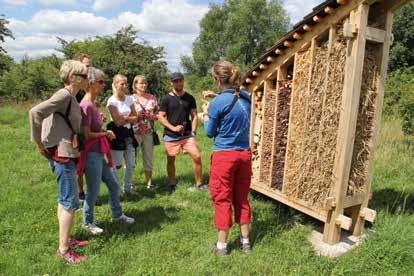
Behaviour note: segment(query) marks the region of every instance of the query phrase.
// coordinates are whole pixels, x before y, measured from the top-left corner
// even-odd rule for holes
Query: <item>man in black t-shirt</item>
[[[164,126],[164,133],[163,137],[167,156],[167,167],[169,190],[170,195],[174,191],[176,186],[175,167],[175,157],[183,150],[191,156],[193,163],[193,169],[195,176],[196,188],[202,191],[208,191],[208,186],[202,183],[202,170],[201,157],[195,139],[198,123],[196,102],[193,96],[184,91],[184,76],[180,73],[172,73],[170,78],[173,88],[173,90],[162,98],[158,115],[159,122]]]

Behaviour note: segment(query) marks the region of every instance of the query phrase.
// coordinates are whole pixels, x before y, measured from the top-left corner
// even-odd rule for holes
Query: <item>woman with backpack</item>
[[[204,126],[207,136],[214,139],[214,144],[210,167],[210,179],[209,183],[210,193],[214,206],[214,224],[218,232],[218,238],[213,250],[216,255],[227,255],[227,240],[229,231],[232,225],[232,206],[234,210],[234,218],[236,223],[240,225],[241,236],[238,242],[244,252],[251,252],[251,247],[249,237],[249,228],[251,213],[248,197],[252,172],[251,165],[252,156],[249,145],[250,110],[251,106],[250,97],[247,91],[238,89],[241,76],[240,69],[227,61],[218,61],[213,66],[211,70],[214,82],[220,91],[217,95],[208,90],[202,93],[206,96],[216,96],[210,103],[203,106],[203,114]]]

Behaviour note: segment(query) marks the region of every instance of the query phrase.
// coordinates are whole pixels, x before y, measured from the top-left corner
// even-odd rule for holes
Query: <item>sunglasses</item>
[[[87,74],[73,74],[73,75],[83,77],[81,78],[87,79]]]

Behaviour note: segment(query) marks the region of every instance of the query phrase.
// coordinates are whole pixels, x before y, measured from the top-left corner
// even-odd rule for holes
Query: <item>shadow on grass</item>
[[[402,191],[397,191],[390,188],[386,188],[381,190],[373,192],[373,197],[369,204],[370,208],[378,211],[381,210],[391,214],[399,214],[403,213],[414,214],[414,193],[409,193]]]
[[[177,216],[178,209],[170,207],[171,208],[163,208],[159,206],[151,207],[144,210],[128,210],[128,216],[135,218],[135,223],[130,225],[117,222],[112,222],[108,220],[99,224],[105,231],[101,237],[106,240],[110,239],[112,235],[135,236],[150,232],[157,231],[161,230],[161,225],[165,223],[171,224],[176,222],[178,219],[178,214]]]
[[[263,219],[258,218],[260,214],[256,214],[261,211],[259,210],[252,209],[252,224],[250,236],[251,238],[252,244],[260,242],[262,238],[269,234],[277,236],[284,232],[289,231],[296,223],[300,223],[306,226],[311,226],[312,228],[316,228],[321,227],[322,223],[317,220],[283,204],[267,196],[255,191],[251,191],[250,193],[254,199],[267,202],[271,202],[273,211],[272,215]]]

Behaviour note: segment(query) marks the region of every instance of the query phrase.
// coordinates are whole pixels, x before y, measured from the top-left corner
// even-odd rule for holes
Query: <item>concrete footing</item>
[[[324,242],[323,241],[323,233],[313,230],[308,239],[314,247],[315,251],[318,256],[324,256],[330,258],[335,258],[339,257],[355,248],[361,244],[365,238],[365,235],[359,236],[360,237],[353,236],[346,232],[342,230],[341,238],[340,242],[334,245],[330,245]]]

